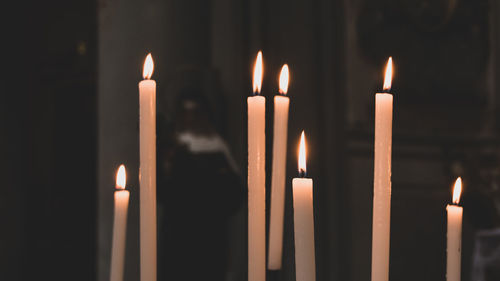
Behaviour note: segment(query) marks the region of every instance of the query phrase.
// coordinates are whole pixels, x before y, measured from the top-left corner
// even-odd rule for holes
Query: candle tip
[[[305,135],[304,131],[302,131],[301,136],[299,147],[298,167],[299,175],[301,175],[301,177],[304,177],[306,173],[307,169],[306,168],[306,144]]]
[[[390,91],[391,89],[392,84],[393,68],[392,57],[389,57],[386,67],[383,88],[384,91]]]
[[[119,189],[124,189],[126,185],[126,172],[124,164],[120,165],[116,175],[116,188]]]
[[[454,185],[452,201],[454,204],[458,204],[459,203],[462,189],[462,181],[461,177],[458,177]]]
[[[151,53],[149,53],[146,58],[144,63],[143,70],[143,78],[146,79],[150,79],[153,73],[154,67],[154,65]]]
[[[285,95],[287,94],[289,82],[289,69],[287,64],[284,64],[282,67],[279,79],[279,93]]]
[[[256,58],[254,67],[253,78],[253,90],[254,94],[260,94],[261,90],[263,74],[263,64],[262,51],[259,51]]]

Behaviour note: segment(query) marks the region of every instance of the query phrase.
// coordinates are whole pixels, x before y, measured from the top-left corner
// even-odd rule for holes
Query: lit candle
[[[446,209],[447,211],[447,262],[446,281],[460,281],[461,277],[461,248],[462,226],[463,208],[457,205],[459,204],[462,186],[462,181],[460,177],[456,181],[454,187],[452,204],[447,205]]]
[[[375,99],[375,123],[374,166],[374,187],[373,210],[372,233],[372,270],[371,275],[372,281],[387,281],[389,278],[389,259],[390,237],[391,180],[391,161],[392,137],[393,95],[387,92],[391,89],[392,73],[392,58],[388,58],[383,89],[386,93],[377,93]]]
[[[140,199],[140,272],[141,281],[156,281],[157,255],[156,198],[156,82],[150,79],[152,75],[154,66],[151,54],[148,54],[145,60],[143,74],[144,80],[139,83],[140,117]]]
[[[253,78],[253,88],[254,96],[248,97],[247,101],[248,105],[248,281],[264,281],[266,276],[265,258],[265,157],[265,97],[260,96],[262,77],[263,71],[262,54],[259,50],[255,64]]]
[[[113,234],[112,246],[110,278],[111,281],[122,281],[123,277],[125,256],[126,235],[127,215],[130,195],[128,190],[125,190],[126,180],[126,175],[125,166],[121,165],[118,170],[116,177],[116,190],[114,194],[115,201],[114,202],[114,211]]]
[[[289,104],[289,98],[285,95],[287,94],[289,77],[288,65],[286,63],[282,68],[279,80],[279,95],[274,96],[274,121],[272,173],[271,192],[269,243],[268,268],[272,270],[277,270],[281,268],[282,262],[282,255],[284,208],[285,188],[287,141],[288,118]]]
[[[306,148],[304,131],[302,131],[299,148],[298,167],[300,178],[294,178],[292,182],[293,194],[294,218],[294,228],[296,272],[296,281],[313,281],[316,279],[315,258],[314,220],[313,211],[313,180],[310,178],[305,178],[306,172]]]

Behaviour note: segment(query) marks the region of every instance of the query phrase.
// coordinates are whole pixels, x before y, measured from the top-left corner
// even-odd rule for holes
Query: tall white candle
[[[126,184],[126,175],[125,166],[121,165],[118,170],[116,177],[116,190],[114,194],[114,211],[113,234],[112,246],[110,278],[111,281],[122,281],[123,279],[125,255],[126,237],[127,216],[129,201],[129,191],[124,189]]]
[[[255,63],[253,79],[253,90],[256,95],[247,98],[248,110],[248,281],[264,281],[266,277],[265,250],[265,150],[265,97],[259,96],[261,89],[261,84],[263,71],[262,52],[259,52]]]
[[[141,281],[156,281],[157,277],[157,242],[156,209],[156,82],[150,79],[153,72],[153,61],[150,53],[148,54],[144,66],[143,75],[145,80],[139,82],[140,116],[140,219],[140,271]]]
[[[452,204],[447,205],[446,209],[447,211],[447,262],[446,281],[460,281],[461,277],[461,248],[462,228],[463,208],[457,205],[459,204],[462,186],[462,181],[460,177],[456,181],[454,187]]]
[[[372,264],[371,281],[387,281],[389,278],[389,261],[390,239],[391,179],[391,166],[392,132],[393,96],[389,93],[377,93],[375,100],[376,105],[375,112],[374,176],[373,220],[372,223]],[[392,58],[389,58],[386,70],[383,91],[389,91],[391,87],[392,71]]]
[[[279,80],[279,89],[280,95],[274,96],[274,121],[272,173],[271,192],[269,242],[268,265],[269,270],[277,270],[281,268],[282,262],[283,233],[284,215],[285,184],[286,168],[287,139],[289,99],[286,95],[288,88],[289,73],[287,63],[282,68]]]
[[[315,258],[314,220],[313,209],[313,180],[309,178],[305,178],[306,170],[306,156],[305,137],[304,132],[302,132],[299,150],[299,160],[298,162],[300,178],[294,178],[292,182],[293,194],[294,218],[294,229],[296,272],[296,281],[315,281],[316,277]]]

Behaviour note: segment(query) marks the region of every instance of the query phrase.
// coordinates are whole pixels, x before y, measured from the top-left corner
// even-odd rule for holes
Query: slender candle
[[[392,58],[388,59],[386,70],[383,90],[387,93],[377,93],[375,99],[376,104],[375,113],[374,176],[373,218],[372,225],[372,264],[371,281],[387,281],[389,278],[389,260],[390,238],[391,179],[391,161],[392,137],[393,95],[387,92],[391,90],[392,70]]]
[[[152,75],[154,66],[151,54],[148,54],[145,60],[143,74],[144,80],[139,83],[140,117],[140,222],[140,271],[141,281],[156,281],[157,277],[157,248],[156,203],[156,82],[150,79]]]
[[[125,255],[126,235],[127,215],[130,195],[128,190],[125,190],[126,180],[126,175],[125,166],[121,165],[118,170],[116,177],[116,190],[114,194],[115,201],[114,202],[114,213],[113,234],[112,247],[111,260],[110,281],[122,281],[123,279]]]
[[[260,95],[263,70],[262,53],[260,50],[255,63],[253,78],[253,88],[254,96],[248,97],[247,101],[248,107],[248,281],[264,281],[266,277],[265,250],[265,150],[265,97]]]
[[[458,177],[454,185],[452,204],[447,205],[447,262],[446,281],[460,281],[461,277],[461,249],[462,227],[463,208],[457,205],[459,204],[462,186],[462,181],[460,177]]]
[[[306,148],[304,131],[302,131],[299,148],[298,167],[300,178],[294,178],[292,182],[293,194],[295,242],[296,281],[313,281],[316,279],[315,256],[314,222],[313,209],[313,180],[310,178],[305,178],[306,172]]]
[[[289,77],[288,65],[286,63],[282,68],[279,80],[279,95],[274,96],[274,123],[272,172],[270,218],[269,241],[268,268],[272,270],[277,270],[281,268],[282,262],[283,233],[285,186],[286,167],[287,139],[289,99],[286,95],[287,94]]]

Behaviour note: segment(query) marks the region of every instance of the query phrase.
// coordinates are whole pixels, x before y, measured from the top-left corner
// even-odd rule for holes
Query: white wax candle
[[[391,179],[391,166],[392,132],[393,96],[388,93],[377,93],[375,100],[376,105],[375,112],[374,176],[373,220],[372,223],[372,264],[371,281],[387,281],[389,278],[389,261],[390,239]],[[390,79],[387,84],[388,78],[392,77],[392,59],[390,58],[387,66],[386,75],[386,80],[384,84],[384,90],[390,90]]]
[[[315,258],[315,249],[313,207],[313,190],[312,192],[313,182],[311,178],[294,178],[292,182],[294,214],[295,246],[296,276],[296,281],[313,281],[316,279]]]
[[[253,96],[247,98],[248,112],[248,281],[264,281],[266,277],[265,250],[265,151],[265,98],[262,96]],[[254,93],[260,93],[260,82],[262,78],[262,54],[259,52],[254,73]],[[259,80],[257,84],[256,86],[256,80]]]
[[[294,178],[292,182],[293,194],[294,218],[295,262],[296,260],[296,281],[315,281],[316,277],[315,258],[314,220],[313,209],[313,180],[309,178]],[[299,153],[299,173],[305,176],[305,139],[304,132],[302,132]]]
[[[453,204],[447,205],[446,209],[447,211],[447,262],[446,281],[460,281],[461,277],[461,246],[462,228],[463,208],[454,204],[458,204],[461,188],[461,178],[458,178],[455,184],[453,200]]]
[[[285,64],[282,69],[280,77],[280,91],[281,95],[274,96],[274,121],[272,173],[271,192],[269,242],[268,265],[269,270],[277,270],[281,268],[282,262],[283,233],[284,215],[285,186],[286,166],[287,142],[288,117],[289,105],[289,98],[285,96],[288,88],[288,66]]]
[[[116,185],[117,189],[114,194],[114,211],[113,234],[112,246],[110,278],[111,281],[122,281],[123,279],[125,255],[126,239],[127,213],[128,213],[129,197],[130,195],[128,190],[124,190],[126,178],[125,171],[125,167],[121,165],[117,174]]]
[[[146,59],[144,70],[144,80],[139,83],[140,111],[140,211],[140,269],[141,281],[156,281],[157,277],[157,248],[156,203],[156,84],[154,80],[150,80],[153,70],[153,63],[150,53]]]

